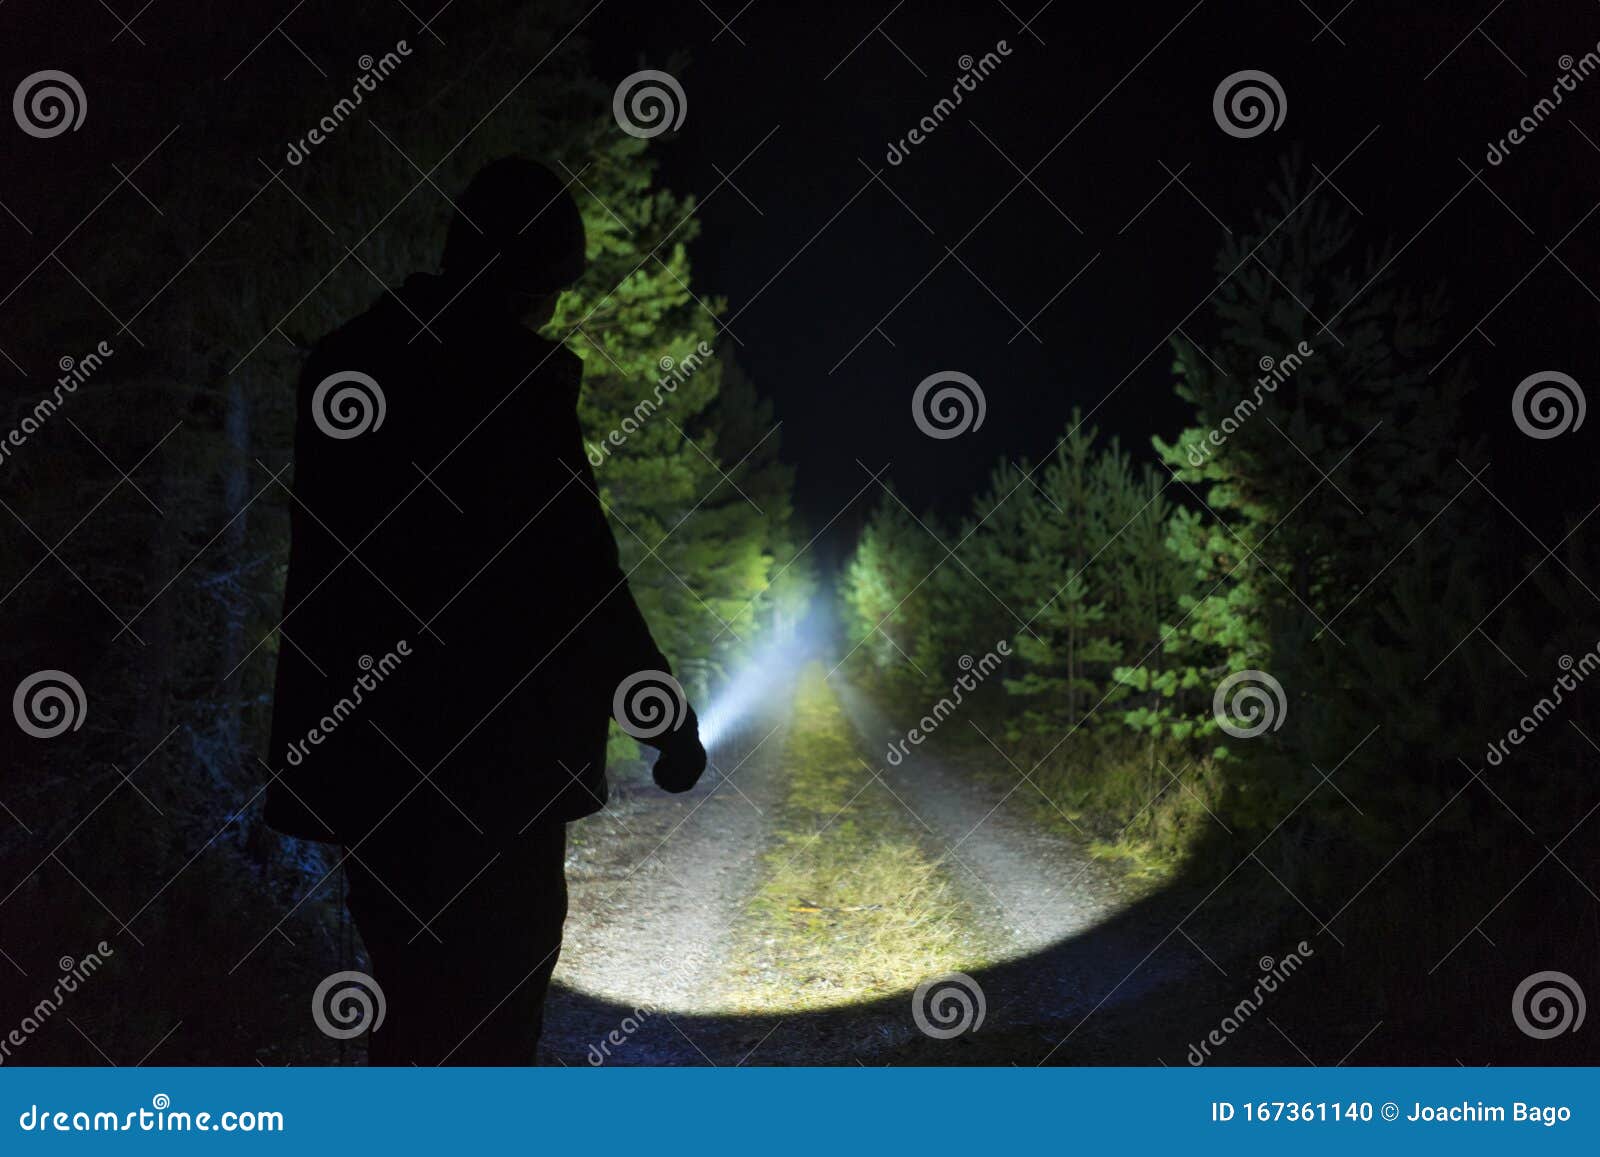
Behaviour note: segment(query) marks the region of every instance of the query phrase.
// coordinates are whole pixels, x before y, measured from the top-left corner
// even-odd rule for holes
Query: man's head
[[[443,262],[446,275],[473,286],[474,295],[494,299],[532,329],[548,322],[560,292],[578,279],[585,267],[585,234],[580,212],[565,183],[545,166],[523,157],[506,157],[490,163],[475,176],[457,202],[458,211],[448,232]]]

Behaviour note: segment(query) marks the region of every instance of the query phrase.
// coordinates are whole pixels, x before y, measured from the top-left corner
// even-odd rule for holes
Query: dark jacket
[[[576,411],[582,364],[574,354],[505,319],[476,316],[443,279],[418,275],[317,346],[298,389],[291,538],[268,765],[280,775],[269,785],[266,819],[285,834],[350,844],[380,823],[423,823],[440,808],[458,810],[484,830],[519,830],[533,819],[568,820],[598,811],[605,801],[604,752],[613,694],[620,680],[639,669],[668,669],[627,587],[584,448]],[[366,374],[378,389],[350,377],[317,392],[330,375]]]

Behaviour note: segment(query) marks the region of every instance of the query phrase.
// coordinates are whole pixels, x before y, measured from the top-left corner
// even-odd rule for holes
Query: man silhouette
[[[580,211],[562,182],[537,162],[507,157],[482,169],[459,200],[446,242],[442,276],[416,275],[314,348],[298,390],[290,555],[275,693],[266,821],[288,835],[343,845],[349,904],[385,998],[385,1020],[369,1039],[372,1064],[532,1064],[565,913],[565,823],[600,810],[606,801],[605,746],[614,697],[621,684],[667,686],[676,725],[647,740],[660,749],[654,779],[669,792],[691,789],[706,765],[696,723],[629,591],[586,455],[576,411],[581,359],[537,334],[586,262]]]

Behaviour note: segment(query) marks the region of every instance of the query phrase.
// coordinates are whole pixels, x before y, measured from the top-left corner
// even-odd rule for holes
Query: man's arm
[[[574,406],[560,456],[562,471],[570,480],[558,498],[573,548],[571,556],[582,569],[583,585],[598,602],[573,638],[583,659],[611,693],[634,673],[657,671],[671,678],[671,666],[657,644],[629,586],[629,574],[623,571],[616,540],[601,500],[598,482],[583,447],[581,430]],[[680,792],[692,788],[705,768],[706,753],[698,737],[698,719],[685,696],[683,717],[675,728],[642,741],[661,751],[653,771],[657,784],[667,791]]]

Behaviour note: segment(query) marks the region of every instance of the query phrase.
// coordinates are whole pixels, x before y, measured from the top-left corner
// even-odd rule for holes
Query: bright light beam
[[[709,752],[727,741],[741,722],[778,687],[783,684],[796,667],[805,648],[797,637],[790,637],[774,643],[756,654],[720,689],[700,716],[700,740]]]

